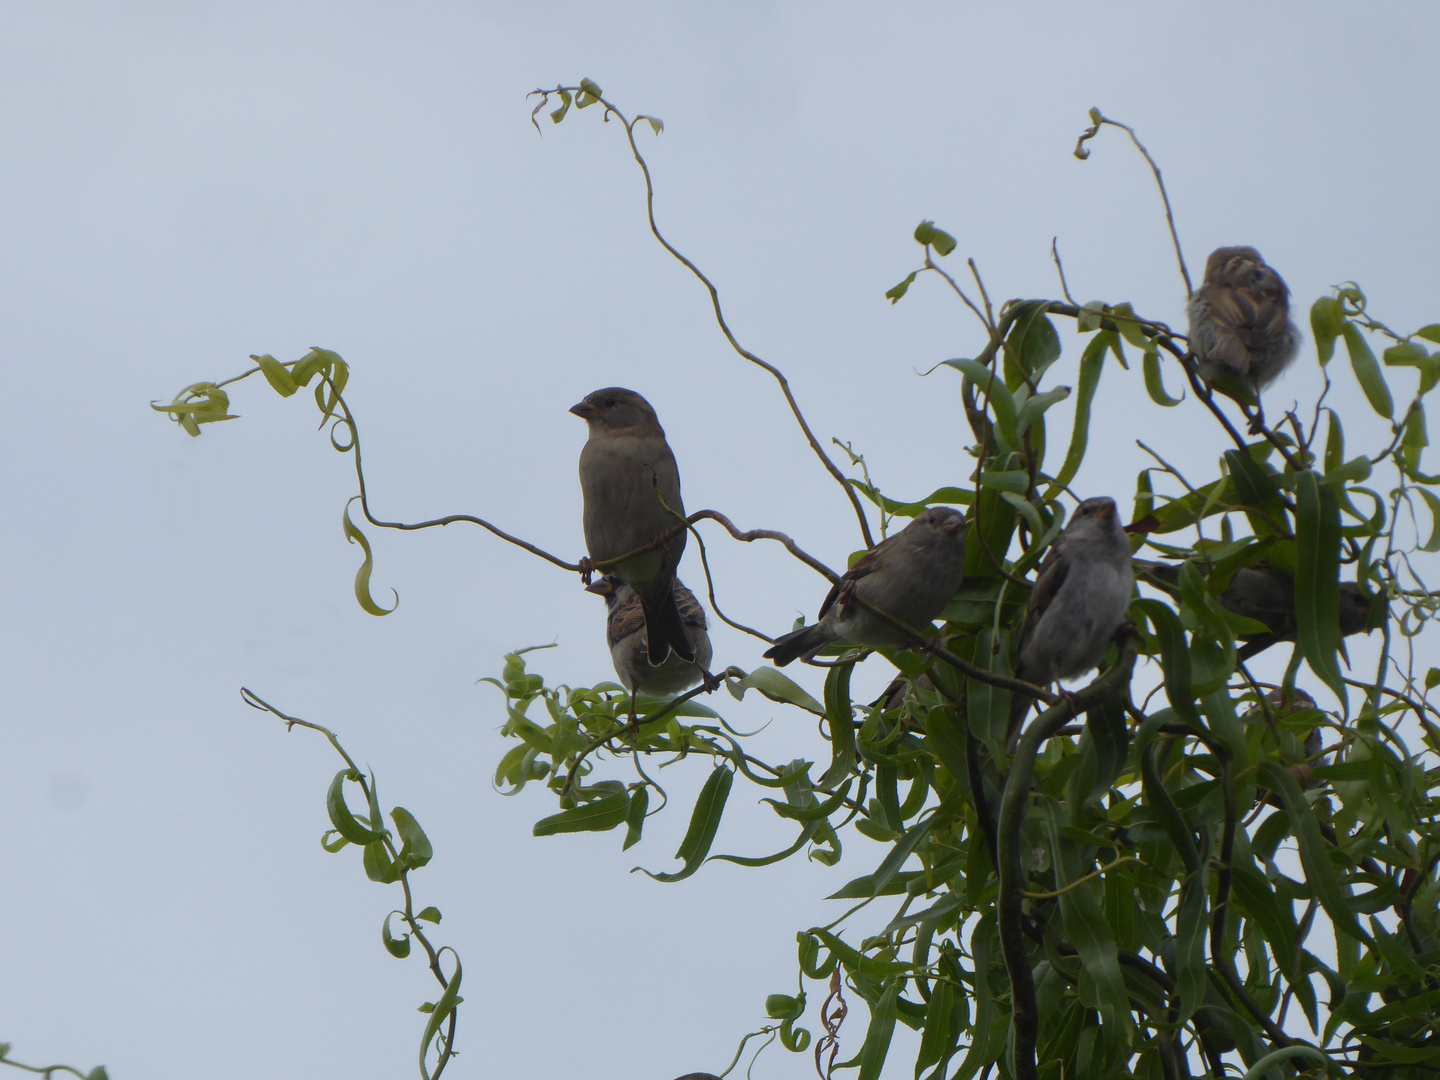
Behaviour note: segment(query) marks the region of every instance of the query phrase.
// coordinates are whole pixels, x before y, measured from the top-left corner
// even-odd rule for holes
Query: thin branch
[[[1083,885],[1124,864],[1134,862],[1139,864],[1143,861],[1136,855],[1124,855],[1114,861],[1070,882],[1060,889],[1047,892],[1038,892],[1022,891],[1021,895],[1025,898],[1033,900],[1057,898]]]
[[[1062,294],[1069,303],[1078,307],[1079,306],[1070,293],[1063,266],[1058,250],[1058,237],[1052,237],[1052,255],[1060,281]]]
[[[1173,213],[1161,172],[1157,164],[1130,126],[1106,117],[1097,109],[1092,109],[1089,114],[1093,124],[1078,138],[1074,153],[1082,161],[1088,158],[1090,151],[1084,144],[1097,135],[1101,126],[1108,125],[1117,127],[1127,132],[1132,142],[1150,166],[1160,193],[1180,272],[1185,285],[1187,298],[1194,291],[1188,272],[1175,225]]]
[[[779,385],[789,407],[812,450],[845,493],[855,512],[866,548],[873,548],[875,543],[863,508],[847,479],[822,447],[803,415],[783,373],[776,367],[741,345],[724,316],[718,289],[699,267],[670,243],[659,229],[654,212],[654,187],[648,165],[636,142],[634,129],[641,116],[630,119],[606,99],[597,97],[600,104],[622,122],[634,158],[642,172],[645,186],[647,219],[651,233],[666,251],[690,271],[704,286],[709,293],[716,320],[725,338],[737,354],[771,374]],[[550,91],[536,90],[547,101],[548,95],[562,89],[578,95],[581,91],[577,86]]]
[[[456,958],[458,971],[458,955],[447,946],[435,949],[424,932],[414,911],[413,898],[408,878],[408,868],[399,861],[399,853],[389,833],[380,822],[371,822],[372,828],[381,833],[381,841],[392,863],[400,868],[396,881],[401,885],[405,908],[399,912],[413,937],[420,943],[428,958],[428,966],[443,991],[449,987],[449,980],[443,972],[439,957],[448,949]],[[243,686],[240,693],[246,704],[260,711],[267,712],[285,721],[288,730],[293,730],[296,725],[322,733],[356,776],[358,784],[367,801],[371,800],[371,789],[364,770],[360,769],[342,745],[333,731],[323,726],[284,713]],[[434,1071],[427,1074],[430,1080],[438,1080],[454,1054],[454,1038],[458,1013],[458,1007],[452,1007],[448,1015],[446,1033],[435,1033],[441,1044],[437,1047],[438,1057]]]

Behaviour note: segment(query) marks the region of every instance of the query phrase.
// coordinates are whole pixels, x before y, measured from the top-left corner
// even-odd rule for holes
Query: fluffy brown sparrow
[[[1289,576],[1262,561],[1252,566],[1238,569],[1219,598],[1220,604],[1228,610],[1263,624],[1268,632],[1241,635],[1239,659],[1243,662],[1278,642],[1294,640],[1297,626],[1293,581]],[[1354,581],[1339,584],[1339,626],[1343,637],[1366,631],[1373,602]],[[1178,595],[1179,565],[1138,560],[1136,564],[1146,579],[1174,595]]]
[[[1108,645],[1128,611],[1133,582],[1129,543],[1118,518],[1115,501],[1105,496],[1082,501],[1056,544],[1041,565],[1018,640],[1016,678],[1040,685],[1078,676],[1098,666]],[[1013,752],[1024,717],[1034,700],[1022,693],[1013,694],[1006,742]]]
[[[579,473],[584,503],[583,528],[590,560],[600,563],[652,543],[679,523],[684,514],[677,465],[652,406],[639,394],[627,389],[612,387],[594,391],[569,410],[587,421],[589,437],[580,455]],[[662,664],[672,650],[688,663],[696,660],[685,622],[676,606],[673,581],[687,538],[684,530],[661,545],[605,569],[634,589],[645,614],[649,663]]]
[[[607,640],[617,678],[628,691],[658,697],[668,697],[680,693],[707,678],[712,654],[705,613],[693,593],[677,579],[673,583],[674,600],[687,630],[688,642],[695,656],[691,663],[672,652],[660,665],[650,664],[647,653],[647,630],[644,612],[637,595],[631,587],[613,575],[607,575],[587,587],[588,591],[604,597],[607,607]]]
[[[1197,359],[1200,374],[1209,382],[1222,372],[1238,378],[1258,392],[1275,380],[1296,355],[1301,333],[1289,317],[1289,291],[1284,282],[1253,247],[1220,247],[1208,257],[1203,283],[1190,297],[1188,307],[1190,346]]]
[[[831,589],[820,609],[818,623],[778,637],[772,648],[762,655],[783,667],[799,657],[810,661],[819,650],[835,640],[865,646],[908,644],[908,640],[898,629],[851,601],[856,597],[922,633],[958,590],[964,572],[966,523],[962,512],[946,507],[931,507],[898,533],[881,542],[852,566]]]

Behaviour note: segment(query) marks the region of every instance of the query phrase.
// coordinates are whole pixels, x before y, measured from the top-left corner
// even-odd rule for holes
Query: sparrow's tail
[[[646,626],[648,658],[650,664],[656,666],[664,663],[671,651],[687,663],[695,661],[695,652],[690,640],[690,634],[677,605],[672,587],[667,586],[662,601],[648,603],[642,598]]]
[[[828,644],[831,639],[817,624],[802,628],[777,638],[773,646],[763,654],[764,658],[772,660],[777,667],[782,667],[801,657],[808,659],[818,650]]]

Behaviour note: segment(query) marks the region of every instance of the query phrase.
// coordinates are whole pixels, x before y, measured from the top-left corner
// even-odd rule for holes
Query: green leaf
[[[656,117],[640,114],[635,117],[636,124],[641,120],[646,121],[651,128],[654,135],[658,136],[663,133],[664,127],[663,121]]]
[[[912,826],[895,844],[872,876],[872,888],[878,897],[884,888],[914,852],[916,848],[928,835],[935,822],[935,814],[932,813]]]
[[[1340,644],[1338,587],[1341,538],[1339,503],[1333,488],[1321,483],[1314,472],[1307,470],[1296,475],[1296,542],[1297,566],[1294,585],[1297,622],[1297,642],[1302,656],[1348,709],[1348,702],[1337,659]]]
[[[1332,297],[1322,297],[1313,303],[1310,314],[1311,325],[1316,342],[1318,358],[1322,367],[1328,364],[1333,355],[1335,339],[1340,335],[1346,323],[1341,305],[1338,300]]]
[[[1156,404],[1166,408],[1171,408],[1180,404],[1185,398],[1173,398],[1166,392],[1163,382],[1158,353],[1148,351],[1143,357],[1143,372],[1146,389],[1151,398]]]
[[[727,684],[731,694],[739,701],[746,690],[754,689],[770,700],[799,707],[816,715],[825,716],[825,708],[806,691],[786,675],[770,666],[754,670],[742,678],[729,680]]]
[[[1385,350],[1382,355],[1384,366],[1421,366],[1429,356],[1429,352],[1423,346],[1407,341],[1395,345]]]
[[[1440,667],[1432,667],[1428,669],[1425,677],[1424,684],[1427,690],[1440,686]]]
[[[386,916],[382,926],[382,940],[385,947],[392,956],[402,959],[408,957],[411,949],[410,936],[408,932],[396,940],[392,935],[390,929],[390,920],[393,915],[404,913],[392,911]]]
[[[925,1069],[940,1062],[943,1057],[954,1048],[959,1032],[952,1029],[955,987],[947,980],[934,982],[926,1012],[920,1047],[917,1055],[914,1074],[917,1080]]]
[[[346,768],[337,772],[327,792],[326,801],[327,812],[336,832],[348,842],[364,845],[380,840],[385,836],[384,831],[377,831],[367,824],[363,824],[353,815],[344,799],[344,784],[348,781],[358,782],[360,774],[352,769]]]
[[[913,284],[917,277],[918,271],[913,271],[905,279],[885,292],[885,297],[891,300],[892,305],[905,295],[909,287]]]
[[[343,533],[350,542],[359,544],[364,555],[361,567],[357,571],[354,583],[354,589],[357,600],[364,611],[375,616],[383,616],[393,612],[398,606],[398,593],[393,593],[396,602],[391,609],[384,609],[375,602],[370,592],[370,579],[373,567],[373,557],[369,543],[361,531],[355,526],[350,517],[349,506],[360,496],[356,496],[347,502],[343,515]]]
[[[1105,334],[1101,334],[1088,343],[1081,357],[1074,418],[1070,443],[1062,468],[1045,493],[1044,502],[1051,502],[1076,476],[1086,453],[1092,402],[1098,385],[1107,348]]]
[[[588,78],[582,78],[576,100],[576,107],[580,109],[586,108],[600,99],[603,93],[600,87]]]
[[[1428,445],[1428,435],[1423,405],[1416,401],[1412,405],[1405,418],[1402,445],[1400,453],[1401,460],[1407,473],[1418,478],[1420,463],[1423,451]]]
[[[627,850],[641,839],[643,826],[648,808],[648,787],[642,784],[630,796],[626,817],[627,833],[621,850]]]
[[[390,814],[397,827],[397,832],[403,844],[398,856],[398,861],[408,869],[417,869],[427,864],[433,856],[433,850],[428,838],[414,817],[404,807],[395,807]]]
[[[416,920],[439,924],[441,921],[441,913],[435,906],[427,906],[416,915]]]
[[[1430,324],[1416,331],[1414,336],[1418,336],[1433,342],[1440,343],[1440,324]]]
[[[724,765],[717,765],[705,782],[695,804],[687,831],[674,857],[683,861],[682,869],[673,873],[655,873],[638,868],[657,881],[673,882],[689,878],[705,860],[716,834],[733,781],[734,773]]]
[[[854,727],[854,713],[849,687],[854,664],[846,664],[831,668],[827,674],[824,693],[826,701],[824,711],[832,749],[832,762],[818,783],[819,787],[830,789],[848,778],[856,763],[856,749]]]
[[[291,373],[272,356],[267,354],[252,357],[256,362],[267,381],[282,397],[289,397],[296,393],[298,388]]]
[[[109,1080],[108,1073],[104,1066],[97,1066],[86,1075],[86,1080]]]
[[[1072,389],[1063,385],[1029,397],[1019,409],[1016,421],[1016,439],[1022,438],[1033,422],[1052,406],[1068,398]]]
[[[572,102],[572,97],[569,91],[561,88],[558,92],[561,99],[562,104],[556,109],[549,114],[553,123],[557,124],[561,122],[570,109]]]
[[[1388,419],[1393,418],[1394,407],[1392,398],[1380,367],[1361,330],[1352,323],[1346,322],[1343,328],[1343,334],[1355,376],[1372,408],[1380,415]]]
[[[420,1068],[423,1080],[431,1080],[431,1075],[426,1065],[426,1055],[432,1042],[443,1024],[461,1000],[459,993],[463,973],[459,957],[451,951],[455,958],[455,970],[444,991],[431,1012],[423,1033],[419,1056]]]
[[[1183,1023],[1193,1015],[1204,1000],[1206,983],[1206,968],[1204,945],[1207,927],[1205,919],[1207,895],[1207,867],[1202,864],[1186,875],[1181,886],[1181,896],[1176,921],[1176,983],[1180,999],[1178,1022]]]
[[[904,980],[897,978],[888,982],[882,995],[872,1010],[871,1018],[858,1059],[859,1069],[858,1080],[878,1080],[887,1056],[895,1025],[898,994]]]
[[[380,883],[390,883],[397,879],[397,864],[393,863],[383,841],[376,840],[365,845],[362,852],[362,864],[368,879]]]
[[[612,830],[625,822],[630,800],[628,792],[622,789],[542,819],[536,822],[532,829],[532,834],[537,837],[576,832],[596,832]]]
[[[1419,549],[1428,552],[1440,551],[1440,499],[1424,488],[1417,487],[1412,489],[1417,492],[1425,502],[1431,514],[1432,522],[1432,529],[1430,539]]]
[[[935,227],[934,222],[929,220],[924,220],[915,228],[914,239],[923,245],[934,248],[941,257],[947,256],[956,248],[956,241],[951,235]]]

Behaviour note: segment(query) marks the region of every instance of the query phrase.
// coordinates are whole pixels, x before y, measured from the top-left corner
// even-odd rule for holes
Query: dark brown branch
[[[997,900],[1001,945],[1012,988],[1012,1008],[1014,1072],[1016,1080],[1037,1080],[1036,1049],[1038,1022],[1035,988],[1024,938],[1023,890],[1024,872],[1020,854],[1020,832],[1040,745],[1073,718],[1120,691],[1129,681],[1138,653],[1139,639],[1131,635],[1123,641],[1117,663],[1077,693],[1070,694],[1040,714],[1022,734],[1004,788],[998,821],[999,889]]]

